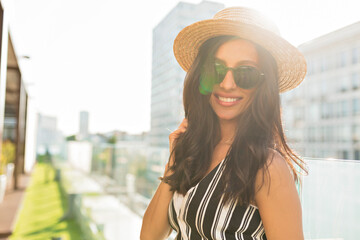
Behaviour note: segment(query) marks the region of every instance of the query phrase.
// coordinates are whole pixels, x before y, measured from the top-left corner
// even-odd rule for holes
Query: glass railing
[[[303,224],[304,234],[306,239],[320,239],[343,240],[352,240],[359,239],[360,233],[360,161],[352,160],[324,159],[312,159],[306,158],[305,160],[308,166],[309,174],[303,177],[303,185],[301,193],[301,199],[303,211]]]
[[[72,171],[81,171],[84,178],[89,178],[96,182],[103,192],[91,195],[82,193],[83,205],[90,218],[94,221],[107,240],[118,239],[139,239],[141,219],[151,198],[157,189],[159,182],[158,177],[163,174],[165,164],[168,160],[169,152],[168,148],[155,148],[144,145],[119,143],[115,144],[104,144],[91,147],[91,154],[76,154],[76,156],[92,156],[86,160],[82,158],[81,162],[91,161],[91,168],[86,170],[77,168]],[[306,176],[302,176],[302,186],[299,191],[303,209],[303,226],[305,239],[320,240],[356,240],[360,234],[360,230],[357,226],[360,222],[360,161],[321,159],[305,159],[310,173]],[[69,159],[70,166],[72,161],[78,161],[78,157],[73,160]],[[73,173],[67,176],[80,176]],[[169,239],[175,238],[173,234]],[[84,179],[81,183],[87,183]],[[86,184],[82,184],[84,189]]]

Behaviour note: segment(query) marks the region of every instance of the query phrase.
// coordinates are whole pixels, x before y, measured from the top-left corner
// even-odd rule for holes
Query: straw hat
[[[252,9],[241,7],[230,7],[220,11],[211,19],[203,20],[190,25],[181,30],[174,41],[173,49],[175,57],[182,68],[187,72],[191,66],[198,53],[199,47],[207,40],[214,37],[222,35],[232,35],[249,40],[261,46],[271,54],[277,62],[279,79],[279,88],[280,92],[284,92],[294,88],[302,82],[306,74],[306,62],[304,57],[300,51],[280,36],[279,31],[274,23],[259,12]]]

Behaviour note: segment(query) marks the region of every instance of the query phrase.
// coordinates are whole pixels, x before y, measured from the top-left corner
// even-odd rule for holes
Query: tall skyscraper
[[[352,159],[360,160],[360,22],[358,22],[300,45],[299,49],[303,52],[307,60],[308,66],[308,72],[303,84],[288,93],[282,95],[284,119],[286,134],[293,147],[303,156],[310,157]]]
[[[86,111],[81,111],[80,114],[79,136],[79,140],[82,140],[88,137],[89,131],[89,113]]]
[[[182,102],[183,81],[185,77],[185,73],[178,64],[173,53],[173,42],[178,33],[185,27],[200,20],[212,18],[220,9],[224,8],[223,4],[213,2],[203,1],[201,3],[195,4],[180,2],[169,13],[153,30],[152,78],[151,95],[151,127],[149,139],[152,146],[168,147],[168,137],[170,133],[176,129],[184,117],[184,112]]]

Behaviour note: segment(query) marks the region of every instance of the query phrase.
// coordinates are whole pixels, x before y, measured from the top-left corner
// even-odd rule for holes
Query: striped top
[[[251,204],[247,206],[237,204],[237,200],[231,200],[228,204],[224,204],[221,184],[218,184],[226,164],[224,158],[220,163],[195,186],[189,189],[185,196],[175,192],[170,202],[168,212],[169,222],[171,226],[177,233],[175,240],[213,240],[267,240],[258,208]],[[221,196],[221,198],[217,198],[214,196]]]

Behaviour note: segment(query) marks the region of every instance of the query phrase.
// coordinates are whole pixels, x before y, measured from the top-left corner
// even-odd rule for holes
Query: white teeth
[[[219,99],[224,102],[233,102],[238,100],[241,98],[226,98],[218,96]]]

